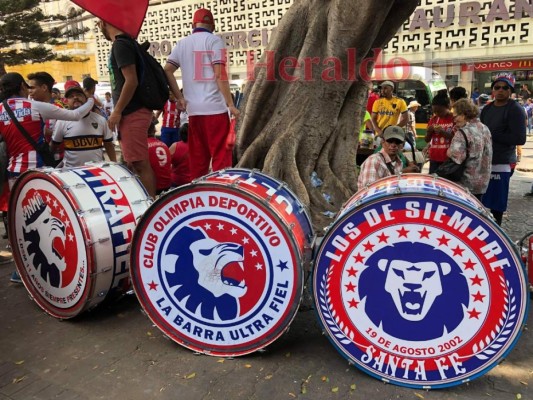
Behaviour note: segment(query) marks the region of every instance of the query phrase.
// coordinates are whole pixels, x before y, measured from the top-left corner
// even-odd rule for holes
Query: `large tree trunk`
[[[356,190],[355,156],[357,149],[357,138],[363,109],[366,105],[368,78],[359,74],[363,61],[374,56],[372,49],[383,48],[418,5],[417,0],[296,0],[281,20],[260,62],[266,64],[269,56],[274,58],[274,69],[257,66],[254,79],[246,84],[242,115],[238,128],[237,155],[240,167],[259,168],[265,173],[285,181],[303,203],[309,206],[315,228],[321,228],[332,222],[323,212],[336,212]],[[299,68],[286,69],[294,83],[283,79],[283,60],[292,56],[299,60]],[[311,183],[311,175],[314,170],[324,182],[321,187],[314,188]],[[348,57],[356,51],[355,80],[350,75],[353,64]],[[327,79],[338,77],[334,72],[334,64],[340,65],[343,80]],[[324,199],[323,193],[331,195],[331,204]]]

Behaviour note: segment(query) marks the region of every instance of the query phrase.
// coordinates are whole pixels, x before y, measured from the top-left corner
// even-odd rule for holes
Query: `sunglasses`
[[[393,139],[390,139],[386,140],[387,143],[399,145],[403,143],[403,141],[400,141],[402,140],[391,138]]]
[[[509,90],[510,88],[510,87],[506,85],[500,86],[501,85],[496,85],[492,88],[496,91],[501,90]]]

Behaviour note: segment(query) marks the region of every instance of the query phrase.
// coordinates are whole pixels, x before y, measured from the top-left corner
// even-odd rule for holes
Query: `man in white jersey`
[[[223,40],[214,34],[215,24],[212,13],[206,9],[198,9],[195,13],[193,19],[193,33],[179,41],[171,52],[164,69],[166,73],[170,88],[181,104],[182,96],[173,74],[179,67],[182,73],[183,93],[189,118],[189,147],[191,180],[200,177],[208,173],[210,162],[214,171],[232,166],[232,150],[225,147],[230,125],[228,111],[235,117],[239,116],[239,111],[234,105],[229,86],[226,69],[226,52]]]
[[[58,121],[55,126],[52,138],[51,146],[53,151],[63,143],[65,152],[63,161],[60,167],[72,167],[81,166],[89,162],[104,162],[104,156],[103,149],[104,147],[111,161],[116,162],[116,156],[113,142],[113,135],[108,126],[107,122],[103,116],[91,111],[78,121]],[[86,103],[87,99],[85,92],[78,82],[72,80],[65,83],[65,95],[69,109],[76,109]]]

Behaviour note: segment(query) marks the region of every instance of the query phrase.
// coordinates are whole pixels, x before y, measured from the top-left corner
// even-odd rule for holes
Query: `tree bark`
[[[356,191],[356,175],[355,160],[360,122],[366,105],[369,71],[360,71],[361,66],[374,67],[366,61],[374,55],[373,50],[384,47],[417,6],[417,0],[394,0],[382,1],[360,0],[295,0],[280,22],[264,54],[254,70],[254,78],[246,83],[244,104],[241,109],[242,115],[238,125],[237,148],[238,167],[258,168],[267,174],[285,181],[305,205],[309,207],[315,228],[320,229],[332,222],[324,212],[337,212],[345,201]],[[323,181],[323,185],[316,188],[311,184],[311,175],[314,170]],[[324,193],[331,196],[330,203],[325,199]]]

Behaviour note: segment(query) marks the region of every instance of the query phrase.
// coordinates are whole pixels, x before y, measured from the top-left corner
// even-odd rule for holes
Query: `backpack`
[[[131,39],[137,52],[140,61],[137,67],[139,79],[139,83],[135,93],[143,106],[151,110],[159,110],[163,109],[165,104],[169,98],[169,87],[166,75],[161,65],[152,55],[148,53],[149,43],[146,42],[141,45],[135,40]]]

